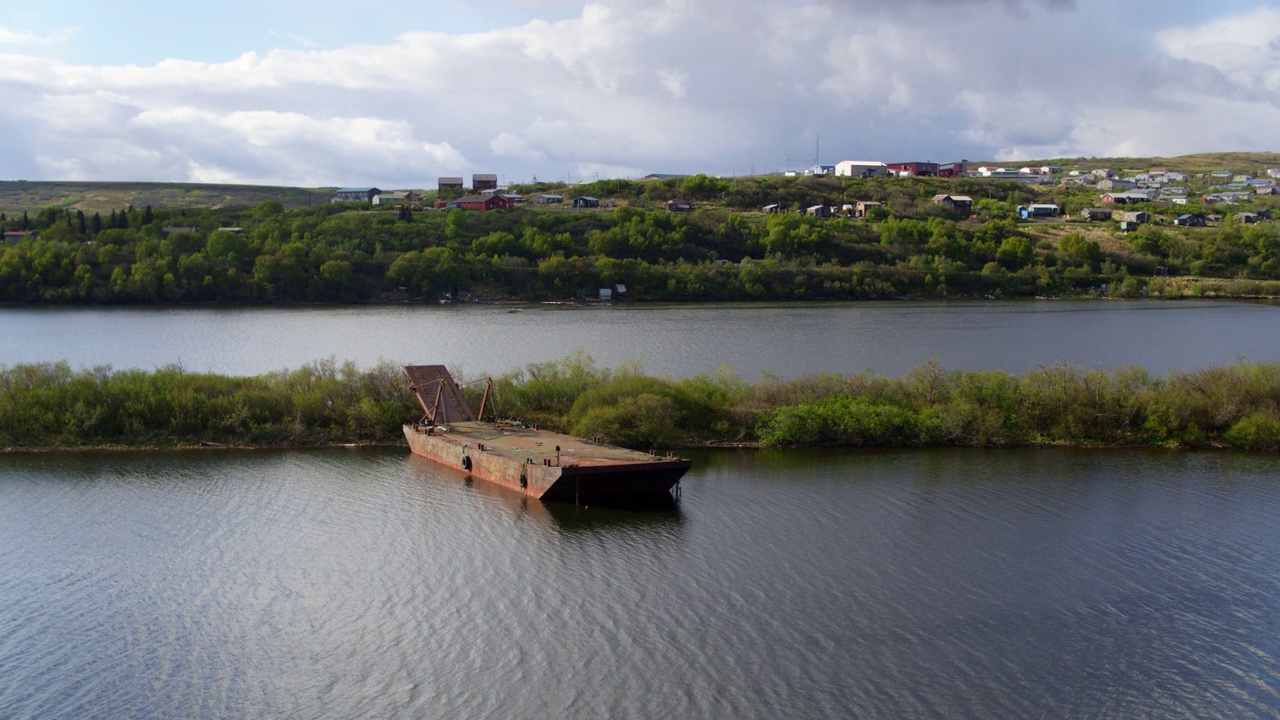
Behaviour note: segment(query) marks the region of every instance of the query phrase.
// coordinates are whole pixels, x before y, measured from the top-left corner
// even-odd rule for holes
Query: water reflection
[[[17,456],[0,458],[0,717],[968,717],[1276,717],[1280,709],[1280,525],[1280,457],[1216,453],[1046,450],[695,452],[681,502],[633,509],[541,503],[396,449],[358,451],[141,453]]]
[[[408,453],[404,459],[405,469],[421,482],[459,488],[480,498],[494,511],[505,511],[562,534],[605,534],[622,530],[629,532],[653,531],[656,536],[668,536],[682,528],[687,520],[674,494],[665,492],[636,497],[597,499],[588,504],[576,505],[572,503],[539,500],[497,484],[474,478],[469,474]]]

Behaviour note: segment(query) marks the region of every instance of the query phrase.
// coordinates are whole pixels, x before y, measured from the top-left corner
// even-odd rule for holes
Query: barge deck
[[[483,413],[487,392],[478,413],[473,413],[444,366],[410,366],[405,368],[413,389],[426,413],[422,420],[402,426],[411,452],[477,477],[541,499],[575,501],[604,497],[653,494],[669,491],[692,466],[691,460],[630,450],[561,433],[542,430],[516,422],[486,422],[476,418]]]

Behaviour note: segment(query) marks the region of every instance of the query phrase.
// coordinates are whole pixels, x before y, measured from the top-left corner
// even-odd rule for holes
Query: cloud
[[[540,161],[547,159],[545,153],[530,146],[526,140],[511,133],[504,132],[498,134],[494,139],[490,141],[489,146],[496,157],[509,157],[523,160]]]
[[[1262,101],[1273,103],[1280,102],[1280,8],[1262,7],[1252,12],[1211,21],[1200,26],[1172,28],[1156,34],[1156,41],[1168,57],[1217,71],[1227,86],[1242,91]]]
[[[456,34],[411,30],[384,44],[271,50],[215,64],[175,58],[147,66],[81,66],[12,51],[0,59],[0,125],[24,129],[0,140],[0,153],[27,176],[167,180],[220,179],[291,184],[425,186],[438,176],[482,172],[541,177],[779,169],[812,152],[814,135],[821,135],[825,161],[857,158],[935,160],[1198,151],[1213,143],[1262,147],[1269,145],[1280,89],[1280,10],[1266,8],[1165,30],[1112,22],[1113,5],[1102,0],[908,0],[892,3],[863,0],[595,0],[574,16]]]
[[[0,27],[0,45],[47,45],[63,43],[71,39],[75,33],[74,29],[67,28],[48,34],[42,35],[19,32]]]

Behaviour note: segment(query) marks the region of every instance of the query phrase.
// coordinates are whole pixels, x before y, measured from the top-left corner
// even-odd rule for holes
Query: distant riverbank
[[[1208,447],[1280,451],[1280,363],[1242,363],[1158,376],[1139,368],[1090,370],[1068,365],[1041,367],[1024,373],[951,371],[931,361],[893,380],[868,374],[826,375],[748,383],[729,370],[677,380],[647,376],[626,367],[603,370],[582,355],[535,365],[495,378],[487,406],[504,417],[521,418],[545,427],[639,449],[726,445],[789,447],[971,446],[991,447],[1039,445]],[[323,361],[296,369],[245,378],[186,372],[176,366],[152,371],[73,370],[64,363],[0,367],[0,447],[10,451],[147,448],[286,447],[399,444],[401,424],[422,415],[399,366],[387,362],[363,370],[350,363]],[[480,389],[468,387],[472,404],[478,407]]]

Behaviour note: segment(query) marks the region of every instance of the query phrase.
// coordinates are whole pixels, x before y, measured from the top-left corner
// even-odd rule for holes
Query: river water
[[[890,378],[937,357],[947,369],[1024,371],[1040,365],[1068,362],[1095,369],[1138,364],[1158,373],[1248,361],[1280,361],[1280,305],[1228,302],[1094,301],[1031,301],[1027,302],[924,303],[622,305],[595,307],[529,305],[371,306],[332,308],[111,308],[9,308],[0,310],[0,365],[66,360],[74,367],[154,368],[177,363],[191,371],[251,375],[299,366],[321,359],[351,360],[365,368],[385,359],[398,364],[437,363],[468,374],[500,373],[584,350],[605,368],[638,359],[647,373],[682,377],[711,372],[726,363],[747,380],[757,380],[762,371],[789,378],[818,373],[850,373],[868,370]]]
[[[885,718],[918,717],[1277,717],[1280,705],[1280,456],[1137,450],[698,451],[677,503],[646,509],[579,508],[524,499],[393,448],[376,450],[159,452],[0,455],[0,718],[352,717]],[[1240,303],[1026,303],[603,307],[404,307],[288,309],[5,309],[0,312],[0,364],[65,360],[76,366],[152,367],[178,362],[192,370],[251,375],[331,357],[356,361],[443,362],[470,372],[500,372],[583,349],[606,366],[640,357],[650,373],[684,376],[730,364],[746,377],[869,370],[892,377],[935,356],[950,368],[1019,370],[1060,361],[1096,367],[1138,364],[1159,372],[1246,360],[1280,361],[1276,306]]]
[[[6,458],[0,468],[0,716],[7,718],[366,717],[509,718],[513,717],[710,718],[1276,717],[1280,710],[1280,482],[1280,458],[1239,454],[1046,449],[1022,451],[698,452],[678,504],[638,511],[531,502],[397,450],[40,455]]]

